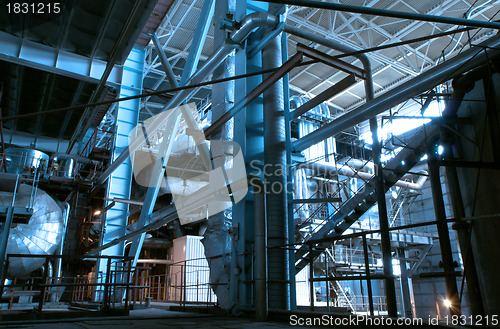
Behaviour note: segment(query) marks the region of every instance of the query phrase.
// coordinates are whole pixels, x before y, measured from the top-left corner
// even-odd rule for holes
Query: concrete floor
[[[234,329],[247,328],[289,328],[290,326],[285,323],[269,322],[257,322],[250,319],[222,316],[218,316],[196,313],[174,312],[159,308],[151,308],[131,311],[129,316],[125,317],[114,317],[70,319],[64,319],[64,313],[61,313],[61,321],[28,321],[24,322],[18,321],[9,323],[5,322],[0,323],[0,328],[7,328],[66,329],[105,329],[109,328],[114,329],[140,329],[144,328],[148,329],[165,328],[187,328],[191,329],[202,328]],[[297,329],[302,327],[295,326]],[[306,328],[315,328],[309,326]]]

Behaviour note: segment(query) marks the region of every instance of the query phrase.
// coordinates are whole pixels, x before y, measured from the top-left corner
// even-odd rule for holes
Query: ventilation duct
[[[31,202],[33,213],[27,224],[14,224],[10,231],[6,251],[6,255],[11,254],[36,255],[52,255],[56,250],[62,240],[63,234],[63,217],[61,209],[56,202],[44,191],[25,184],[21,184],[16,194],[15,205],[16,208],[29,208]],[[43,258],[34,258],[24,257],[22,258],[11,258],[7,274],[9,277],[24,276],[42,267],[45,261]],[[0,194],[0,206],[10,206],[12,202],[12,194]]]

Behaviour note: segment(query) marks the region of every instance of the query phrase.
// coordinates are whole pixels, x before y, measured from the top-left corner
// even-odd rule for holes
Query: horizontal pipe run
[[[355,171],[347,165],[337,165],[325,162],[319,162],[308,163],[304,163],[298,166],[298,168],[303,168],[312,169],[317,171],[321,174],[325,174],[327,176],[332,177],[336,175],[341,175],[349,177],[358,178],[367,181],[371,180],[375,176],[372,174],[360,171]],[[422,174],[415,183],[401,180],[396,181],[394,185],[402,188],[414,190],[421,190],[428,176]]]
[[[255,1],[274,3],[293,5],[305,7],[315,8],[363,14],[388,17],[413,20],[429,22],[434,22],[446,24],[451,24],[465,26],[470,26],[486,28],[500,29],[500,23],[494,22],[474,20],[459,18],[433,15],[383,9],[359,6],[338,3],[309,0],[257,0]]]
[[[422,93],[437,85],[445,82],[454,77],[462,74],[476,67],[480,64],[500,55],[500,36],[497,35],[482,43],[444,62],[374,99],[368,102],[327,124],[293,143],[293,148],[295,152],[303,151],[311,146],[375,116],[393,107],[414,96]]]

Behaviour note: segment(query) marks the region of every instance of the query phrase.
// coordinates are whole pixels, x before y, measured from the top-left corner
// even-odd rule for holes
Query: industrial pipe
[[[424,92],[435,86],[464,73],[480,65],[481,63],[500,55],[500,36],[497,35],[482,43],[469,49],[447,61],[442,63],[414,78],[406,82],[377,98],[345,114],[330,123],[326,124],[314,132],[298,140],[293,143],[293,149],[298,152],[303,150],[325,139],[368,119],[389,109],[416,95]]]
[[[268,309],[267,284],[267,247],[266,238],[267,234],[266,229],[266,215],[265,186],[260,177],[255,175],[248,175],[248,185],[254,188],[254,259],[255,303],[256,319],[259,321],[264,321],[267,319]]]
[[[306,31],[302,29],[285,24],[284,28],[284,32],[294,35],[307,40],[324,46],[343,53],[350,53],[357,52],[357,49],[351,47],[346,45]],[[366,75],[365,86],[366,98],[368,101],[374,99],[374,94],[373,79],[371,67],[371,63],[367,55],[358,53],[352,56],[356,58],[361,62]]]
[[[330,177],[337,175],[341,175],[349,177],[359,178],[365,181],[371,180],[375,175],[368,173],[359,171],[357,172],[352,169],[346,165],[341,166],[326,162],[319,161],[317,162],[313,162],[300,164],[297,168],[305,168],[315,170],[321,174],[325,174]],[[414,190],[421,190],[424,184],[427,179],[427,175],[423,175],[415,182],[409,182],[402,180],[398,180],[394,185],[402,188]]]
[[[278,192],[266,194],[267,209],[268,245],[272,248],[268,250],[269,263],[268,268],[269,282],[269,304],[271,308],[288,309],[288,287],[287,282],[289,278],[288,271],[288,249],[279,247],[288,244],[287,195],[286,186],[287,188],[286,175],[280,173],[276,174],[282,168],[286,168],[285,129],[283,83],[280,79],[263,92],[264,138],[264,162],[270,169],[271,174],[266,176],[266,182],[270,187],[277,186],[281,187]],[[263,69],[281,66],[281,44],[279,38],[273,38],[262,51],[262,59]]]

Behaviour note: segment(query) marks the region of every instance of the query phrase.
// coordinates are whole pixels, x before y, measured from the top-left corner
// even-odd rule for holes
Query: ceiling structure
[[[149,41],[147,33],[155,30],[170,6],[172,0],[84,0],[68,0],[62,5],[60,14],[9,15],[6,10],[0,11],[0,81],[3,85],[3,93],[0,106],[4,118],[27,114],[42,113],[50,110],[92,103],[98,101],[114,99],[117,95],[116,89],[120,82],[118,74],[111,74],[111,78],[101,78],[108,67],[112,70],[117,65],[123,64],[134,44],[145,46]],[[87,129],[98,125],[110,107],[109,104],[80,111],[69,111],[46,115],[39,115],[33,119],[5,121],[4,127],[11,130],[14,134],[19,132],[65,140],[81,140]]]
[[[405,20],[394,18],[294,6],[288,6],[286,17],[287,24],[312,32],[356,49],[361,50],[449,31],[459,28],[453,25],[439,23]],[[431,68],[446,59],[450,58],[493,35],[494,30],[477,28],[466,32],[367,53],[372,64],[376,97]],[[439,2],[427,0],[342,0],[330,2],[434,15],[488,21],[499,20],[500,0],[444,0]],[[167,14],[156,33],[177,77],[181,77],[203,4],[203,0],[176,0]],[[347,74],[319,63],[293,69],[290,75],[290,84],[291,94],[311,98],[343,79]],[[364,82],[359,81],[327,102],[333,115],[340,115],[357,107],[365,102]],[[151,42],[148,46],[148,58],[145,70],[145,87],[158,90],[171,88]],[[304,43],[332,56],[340,54],[325,47],[315,45],[294,36],[288,36],[288,50],[291,57],[295,52],[297,43]],[[202,52],[201,61],[213,54],[213,43],[214,27],[219,28],[220,23],[212,22]],[[152,97],[142,104],[146,117],[163,108],[164,103],[156,97]],[[210,92],[207,87],[192,98],[197,102],[199,107],[210,103]],[[361,68],[361,62],[351,57],[345,57],[344,60]]]

